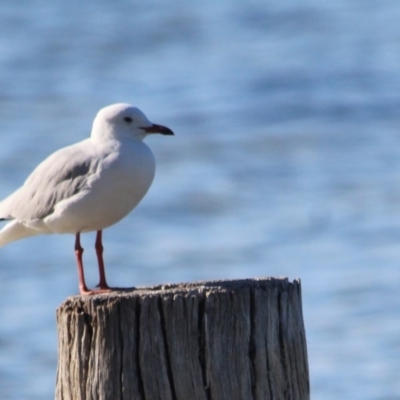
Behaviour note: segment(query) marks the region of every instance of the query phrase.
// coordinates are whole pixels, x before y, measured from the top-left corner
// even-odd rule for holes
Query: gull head
[[[106,107],[100,110],[96,116],[94,121],[91,135],[93,139],[98,139],[102,140],[113,139],[121,140],[129,138],[133,138],[138,140],[142,140],[149,134],[153,134],[157,133],[165,135],[174,135],[173,131],[168,128],[167,127],[150,122],[143,112],[137,108],[129,104],[121,103],[117,103]]]

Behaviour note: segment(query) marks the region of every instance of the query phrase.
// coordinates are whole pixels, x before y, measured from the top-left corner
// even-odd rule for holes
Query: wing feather
[[[25,221],[45,218],[52,213],[57,203],[61,201],[69,198],[79,192],[85,185],[87,181],[97,170],[98,164],[88,149],[93,148],[84,141],[64,148],[52,154],[40,164],[37,167],[26,180],[23,186],[0,203],[0,218],[5,219],[16,219],[20,221]]]

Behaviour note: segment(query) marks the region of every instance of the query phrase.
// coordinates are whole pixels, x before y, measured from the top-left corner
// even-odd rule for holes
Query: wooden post
[[[309,399],[309,379],[305,333],[302,313],[300,281],[272,279],[207,282],[153,287],[93,296],[77,296],[67,299],[57,310],[59,353],[56,392],[56,400],[252,400]]]

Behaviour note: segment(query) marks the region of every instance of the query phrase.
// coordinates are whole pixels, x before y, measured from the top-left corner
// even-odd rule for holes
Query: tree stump
[[[109,294],[70,297],[57,309],[59,352],[56,392],[56,400],[239,400],[284,399],[301,400],[309,399],[309,379],[305,333],[302,312],[300,281],[269,279],[208,282],[161,286],[128,290],[118,290]]]

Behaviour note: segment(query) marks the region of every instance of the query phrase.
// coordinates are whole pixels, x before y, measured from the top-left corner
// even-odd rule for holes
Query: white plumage
[[[155,162],[153,154],[143,140],[149,133],[160,133],[166,135],[173,135],[172,131],[164,126],[152,124],[140,110],[128,104],[116,104],[101,109],[95,118],[90,138],[57,151],[38,165],[20,188],[0,203],[0,219],[11,220],[0,232],[0,247],[19,239],[38,234],[61,233],[71,233],[76,235],[75,249],[77,256],[81,293],[93,293],[88,290],[84,281],[82,262],[82,249],[80,245],[80,233],[97,230],[96,250],[98,257],[100,273],[100,291],[109,289],[105,280],[102,256],[101,230],[116,223],[128,214],[137,205],[147,192],[153,180],[155,171]]]

